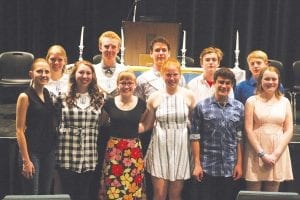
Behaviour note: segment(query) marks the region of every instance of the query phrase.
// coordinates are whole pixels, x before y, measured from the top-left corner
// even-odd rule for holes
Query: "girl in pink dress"
[[[287,180],[292,180],[293,178],[290,156],[288,145],[292,137],[293,131],[293,127],[291,106],[289,100],[281,94],[279,90],[280,76],[278,70],[274,67],[266,67],[261,71],[257,81],[256,95],[249,98],[248,99],[245,105],[245,127],[247,138],[248,138],[245,151],[245,166],[244,170],[247,190],[258,191],[278,191],[280,182]]]

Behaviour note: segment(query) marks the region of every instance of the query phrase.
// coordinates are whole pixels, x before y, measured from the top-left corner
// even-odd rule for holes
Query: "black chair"
[[[292,90],[293,94],[293,98],[294,106],[293,104],[294,118],[295,122],[296,122],[297,116],[297,105],[296,107],[297,99],[297,95],[300,94],[300,60],[296,61],[295,61],[292,66],[293,85]]]
[[[3,100],[3,98],[8,98],[15,97],[21,91],[29,85],[31,80],[29,76],[29,71],[34,59],[34,55],[28,52],[16,51],[11,51],[9,52],[4,52],[0,54],[0,87],[1,93],[6,95],[1,95],[1,100]]]
[[[252,191],[240,191],[236,199],[237,200],[300,200],[300,197],[298,193],[288,192],[270,192]]]
[[[272,66],[276,67],[279,70],[281,78],[281,82],[285,88],[286,86],[286,72],[282,62],[277,60],[271,59],[269,59],[269,65]]]
[[[0,54],[0,87],[22,86],[26,86],[30,83],[30,79],[28,73],[33,62],[34,58],[33,54],[32,54],[28,52],[15,51],[11,51],[9,52],[5,52]]]
[[[185,55],[185,60],[187,68],[188,67],[196,67],[194,66],[195,64],[194,59],[190,57],[186,56]],[[177,56],[178,61],[181,63],[182,61],[182,56]]]
[[[101,62],[102,56],[101,54],[98,54],[94,56],[93,59],[93,64],[97,64]],[[119,62],[120,64],[120,58],[118,55],[116,59],[118,64]]]
[[[282,62],[277,60],[271,59],[269,59],[269,65],[277,68],[279,71],[281,79],[281,84],[283,85],[284,89],[284,94],[288,96],[291,102],[292,108],[294,108],[294,94],[293,94],[291,89],[288,86],[286,80],[287,80],[286,73],[286,69],[284,67]],[[293,112],[294,114],[294,109]]]

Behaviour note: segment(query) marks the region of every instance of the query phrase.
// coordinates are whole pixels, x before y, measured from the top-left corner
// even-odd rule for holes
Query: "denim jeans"
[[[47,153],[29,153],[31,161],[33,164],[35,168],[35,172],[32,179],[28,179],[23,176],[22,177],[22,186],[23,194],[32,195],[50,194],[51,187],[53,179],[54,172],[55,166],[55,152],[54,150]],[[20,157],[19,162],[21,171],[23,162],[22,161],[21,156],[18,157]]]

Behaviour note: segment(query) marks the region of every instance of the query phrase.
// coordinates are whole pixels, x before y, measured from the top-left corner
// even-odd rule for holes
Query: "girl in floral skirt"
[[[111,99],[107,100],[103,107],[104,111],[109,115],[110,121],[109,131],[110,137],[107,146],[103,168],[103,176],[101,180],[102,183],[99,195],[99,199],[141,199],[143,187],[144,169],[143,157],[141,148],[141,144],[138,133],[144,131],[139,128],[139,124],[146,110],[146,103],[138,97],[133,95],[136,85],[136,78],[133,72],[129,71],[124,71],[119,74],[117,81],[119,95]]]

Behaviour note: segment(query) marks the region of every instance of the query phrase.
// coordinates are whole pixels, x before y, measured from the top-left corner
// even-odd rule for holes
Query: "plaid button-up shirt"
[[[57,158],[57,162],[58,166],[67,169],[80,173],[83,172],[94,170],[97,163],[98,158],[97,151],[97,142],[99,121],[101,112],[101,109],[96,110],[94,107],[90,106],[85,109],[82,109],[76,106],[69,109],[65,102],[63,102],[62,115],[62,122],[59,129],[58,143]]]
[[[204,172],[212,176],[216,176],[231,177],[237,160],[237,144],[242,141],[242,133],[244,121],[244,107],[242,103],[229,97],[227,104],[223,107],[218,104],[213,96],[211,97],[199,102],[192,112],[192,123],[190,140],[200,139],[200,160]]]

